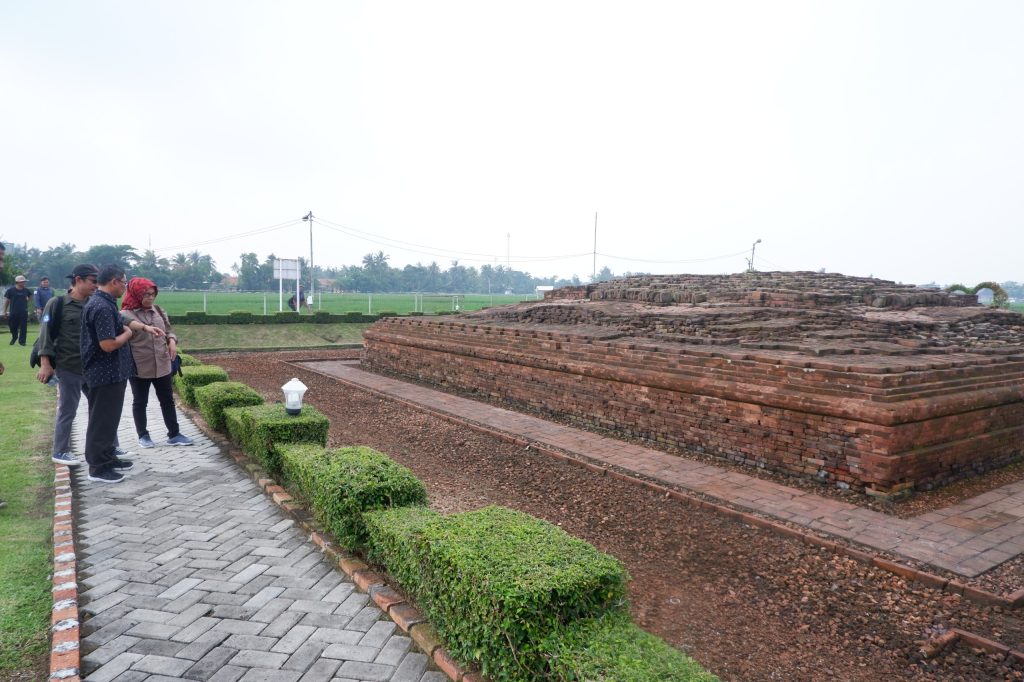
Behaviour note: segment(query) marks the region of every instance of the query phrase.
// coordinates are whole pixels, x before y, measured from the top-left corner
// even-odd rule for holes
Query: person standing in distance
[[[28,316],[28,303],[32,296],[32,291],[26,287],[27,278],[23,275],[18,275],[15,279],[15,285],[7,289],[4,295],[3,314],[8,316],[8,324],[11,335],[10,345],[14,345],[17,340],[24,347],[26,343]]]
[[[33,302],[37,320],[41,319],[43,309],[48,301],[55,295],[49,284],[49,278],[45,276],[40,279],[40,285],[35,291],[33,295]]]
[[[124,479],[122,472],[133,468],[133,462],[119,457],[115,453],[117,429],[121,417],[127,381],[134,373],[134,363],[128,343],[133,335],[132,329],[124,324],[118,310],[117,301],[126,291],[127,281],[124,270],[116,265],[104,265],[97,276],[98,289],[85,305],[82,316],[80,339],[81,358],[90,406],[85,443],[85,456],[89,467],[88,480],[107,483],[118,483]],[[146,332],[159,334],[147,325],[143,325]]]

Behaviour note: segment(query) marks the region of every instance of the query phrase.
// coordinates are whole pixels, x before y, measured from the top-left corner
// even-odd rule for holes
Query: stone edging
[[[298,368],[328,377],[411,408],[469,428],[519,446],[531,448],[551,457],[589,469],[601,475],[610,475],[621,480],[640,485],[698,508],[704,508],[783,535],[798,539],[807,544],[828,550],[837,555],[849,557],[859,562],[877,567],[903,577],[943,591],[956,594],[981,605],[996,606],[1013,610],[1024,607],[1024,587],[1007,596],[1000,595],[903,564],[863,550],[818,536],[805,530],[703,498],[697,494],[669,488],[635,474],[627,472],[542,444],[466,419],[360,384],[304,366],[294,365]]]
[[[1000,656],[1011,659],[1018,664],[1024,664],[1024,650],[1015,650],[1001,643],[958,628],[952,628],[930,640],[918,650],[922,658],[934,658],[950,647],[961,641],[968,646],[982,650],[989,654]]]
[[[51,615],[51,644],[49,670],[49,680],[60,680],[64,682],[80,682],[80,624],[78,608],[78,593],[72,493],[70,470],[66,465],[56,465],[55,470],[54,485],[53,562],[52,585],[53,603]]]

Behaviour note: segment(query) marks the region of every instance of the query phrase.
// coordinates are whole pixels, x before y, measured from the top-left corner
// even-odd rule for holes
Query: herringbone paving
[[[178,417],[183,433],[195,439],[194,447],[159,446],[148,450],[137,449],[128,391],[119,434],[123,448],[134,452],[135,467],[119,485],[88,482],[85,463],[75,471],[80,611],[83,615],[82,670],[88,682],[159,682],[167,680],[334,682],[357,681],[440,682],[448,676],[428,666],[427,656],[414,650],[411,642],[342,572],[335,570],[254,483],[180,411]],[[75,422],[74,443],[82,452],[87,408],[84,401]],[[149,422],[154,436],[162,433],[162,420],[155,400],[150,401]]]
[[[1009,484],[953,506],[906,520],[710,464],[706,464],[491,405],[361,370],[356,363],[345,361],[309,361],[299,365],[356,386],[396,398],[430,411],[445,414],[536,443],[542,444],[683,489],[694,491],[729,503],[742,509],[782,520],[883,552],[887,552],[970,577],[977,576],[1024,552],[1024,481]]]

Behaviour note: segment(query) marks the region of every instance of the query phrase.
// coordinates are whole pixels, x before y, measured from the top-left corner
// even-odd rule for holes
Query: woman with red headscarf
[[[177,355],[177,340],[166,314],[155,302],[158,292],[157,286],[150,279],[135,277],[129,283],[121,306],[124,317],[163,329],[165,336],[156,336],[149,334],[138,334],[132,337],[130,345],[136,368],[136,375],[130,379],[133,396],[132,412],[141,448],[153,448],[154,444],[147,427],[147,410],[150,386],[155,388],[164,422],[168,431],[167,445],[192,445],[192,439],[180,433],[173,396],[172,375],[172,361]]]

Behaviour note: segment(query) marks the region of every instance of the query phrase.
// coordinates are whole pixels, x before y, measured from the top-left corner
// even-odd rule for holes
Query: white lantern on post
[[[303,397],[308,388],[296,378],[292,378],[291,380],[281,387],[284,394],[284,403],[287,414],[292,415],[299,415],[301,412]]]

